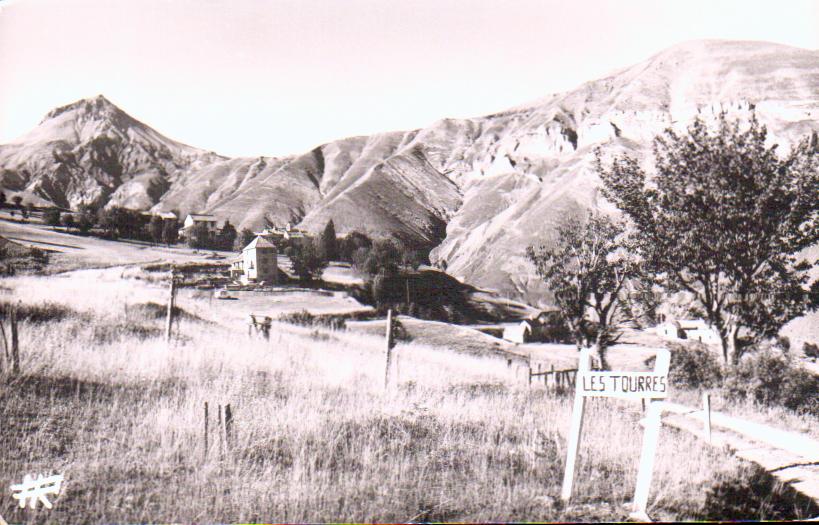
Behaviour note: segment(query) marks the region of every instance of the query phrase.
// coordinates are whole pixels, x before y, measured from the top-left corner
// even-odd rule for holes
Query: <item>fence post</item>
[[[223,458],[224,454],[223,424],[223,408],[221,404],[218,404],[217,421],[218,427],[217,427],[219,439],[219,450],[220,462]]]
[[[208,434],[209,420],[208,403],[206,400],[204,403],[204,434],[203,432],[204,440],[204,445],[203,462],[207,461],[208,449]]]
[[[225,439],[225,446],[226,450],[230,450],[233,439],[233,420],[231,406],[230,404],[226,404],[224,408],[224,417]]]
[[[552,381],[552,386],[553,390],[556,389],[557,383],[557,378],[555,374],[555,369],[554,364],[550,364],[550,372],[548,377],[551,377]],[[547,383],[547,389],[548,387],[548,381]]]
[[[17,312],[17,305],[12,305],[10,314],[11,336],[11,340],[12,374],[16,376],[19,374],[20,368],[18,335]]]
[[[704,391],[703,396],[704,427],[706,440],[710,445],[712,440],[711,429],[711,417],[710,398],[710,394]]]
[[[175,269],[172,265],[171,274],[171,280],[170,285],[166,321],[166,342],[170,343],[171,338],[172,326],[174,315],[174,307],[176,291],[176,280]]]
[[[384,385],[387,389],[389,385],[392,354],[392,349],[394,345],[393,334],[392,315],[392,311],[390,308],[387,313],[386,324],[386,337],[385,360],[385,370]]]

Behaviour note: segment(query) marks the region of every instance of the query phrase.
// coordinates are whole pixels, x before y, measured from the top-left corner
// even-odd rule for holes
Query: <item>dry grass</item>
[[[269,342],[245,339],[241,325],[237,330],[187,317],[181,319],[179,337],[169,349],[160,335],[162,322],[151,310],[132,306],[164,299],[165,290],[144,281],[123,281],[118,269],[39,279],[34,277],[7,279],[5,298],[34,303],[70,300],[77,313],[49,322],[21,323],[22,377],[0,387],[0,485],[7,487],[28,472],[62,472],[68,479],[53,511],[18,509],[11,498],[0,500],[0,513],[9,521],[68,523],[157,522],[212,522],[624,520],[633,489],[640,443],[639,405],[591,400],[573,506],[566,508],[558,502],[571,400],[512,382],[504,363],[412,344],[398,346],[398,386],[385,393],[383,386],[383,339],[359,334],[276,325]],[[663,430],[650,511],[658,518],[681,519],[708,516],[708,493],[715,479],[735,479],[742,463],[719,452],[704,449],[694,438]],[[204,458],[203,403],[233,405],[236,443],[223,459],[213,447]],[[769,513],[762,517],[799,517],[796,503],[784,514]],[[203,302],[191,311],[205,319],[207,300]]]

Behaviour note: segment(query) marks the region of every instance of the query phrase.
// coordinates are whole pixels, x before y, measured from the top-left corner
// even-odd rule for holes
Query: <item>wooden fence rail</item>
[[[551,365],[549,370],[543,370],[541,364],[538,364],[535,372],[531,365],[528,368],[528,382],[531,386],[534,381],[538,381],[541,377],[546,388],[550,388],[550,382],[552,389],[565,388],[572,388],[575,386],[578,370],[577,368],[569,369],[555,369],[554,365]],[[600,368],[595,362],[590,369],[594,370],[599,370]]]

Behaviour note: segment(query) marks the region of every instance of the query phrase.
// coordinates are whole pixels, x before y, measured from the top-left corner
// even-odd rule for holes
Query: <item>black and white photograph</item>
[[[819,1],[804,0],[0,0],[0,524],[493,523],[819,521]]]

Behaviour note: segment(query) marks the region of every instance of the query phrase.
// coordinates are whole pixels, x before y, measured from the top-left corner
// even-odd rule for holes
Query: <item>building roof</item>
[[[217,222],[217,218],[213,215],[207,214],[196,214],[192,213],[187,215],[195,221],[212,222]]]
[[[258,235],[254,240],[249,243],[243,250],[244,251],[257,248],[271,248],[276,249],[276,245],[272,242],[264,237]]]

